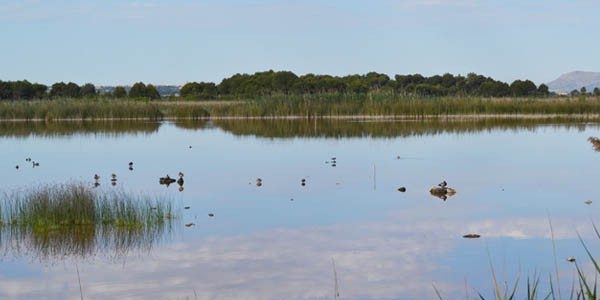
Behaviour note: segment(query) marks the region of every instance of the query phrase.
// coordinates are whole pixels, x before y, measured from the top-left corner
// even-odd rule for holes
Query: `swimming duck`
[[[97,174],[94,175],[94,180],[98,181],[100,178],[101,177]]]
[[[447,186],[447,182],[446,181],[442,181],[439,185],[438,183],[438,186],[443,188]]]
[[[160,184],[164,184],[168,185],[175,182],[176,180],[169,177],[171,176],[167,175],[165,177],[161,177],[159,178],[159,182]]]
[[[183,178],[184,174],[180,172],[179,173],[179,179],[177,180],[177,184],[181,186],[183,186],[184,182],[184,179]]]

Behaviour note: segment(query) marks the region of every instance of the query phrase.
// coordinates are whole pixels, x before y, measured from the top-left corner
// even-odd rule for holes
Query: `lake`
[[[436,299],[436,288],[444,299],[475,298],[479,292],[487,299],[494,298],[494,273],[500,286],[511,288],[519,278],[519,296],[526,292],[527,279],[539,278],[543,297],[547,294],[549,277],[558,275],[562,296],[567,299],[576,276],[574,264],[565,260],[572,255],[584,270],[591,272],[593,268],[578,237],[579,233],[593,252],[600,255],[600,244],[593,227],[600,214],[598,194],[600,155],[586,139],[600,135],[599,124],[522,120],[487,120],[461,121],[376,121],[238,120],[167,122],[124,122],[0,123],[1,190],[6,196],[38,186],[76,182],[93,185],[95,173],[100,176],[98,191],[116,191],[170,199],[179,215],[165,229],[144,235],[103,237],[91,232],[83,239],[51,235],[40,238],[29,232],[19,232],[7,226],[0,227],[0,299],[81,299],[152,299],[335,299],[336,288],[341,299]],[[457,193],[443,200],[430,194],[429,189],[445,180]],[[180,171],[186,176],[182,190],[177,184],[161,185],[158,178],[168,174],[175,179]],[[464,239],[463,234],[480,234],[478,239]],[[110,176],[117,175],[116,185],[111,185]],[[26,158],[40,163],[35,168]]]

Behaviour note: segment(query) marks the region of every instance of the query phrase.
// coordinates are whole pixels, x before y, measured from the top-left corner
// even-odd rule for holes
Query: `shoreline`
[[[218,116],[196,117],[170,117],[154,118],[150,117],[132,118],[53,118],[49,119],[41,118],[34,118],[30,119],[24,118],[4,119],[0,119],[2,123],[20,122],[24,123],[29,122],[97,122],[120,121],[151,122],[174,121],[200,121],[223,120],[337,120],[360,121],[421,121],[430,120],[455,121],[472,120],[503,119],[508,120],[512,119],[519,120],[542,120],[561,119],[578,121],[591,120],[595,120],[600,121],[600,114],[527,114],[520,113],[516,114],[455,114],[433,115],[333,115],[311,116],[301,116],[297,115],[281,116]]]

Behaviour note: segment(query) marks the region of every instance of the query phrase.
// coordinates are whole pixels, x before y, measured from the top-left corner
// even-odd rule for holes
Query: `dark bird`
[[[164,177],[160,177],[159,179],[159,183],[162,184],[167,185],[167,186],[175,182],[176,182],[176,180],[169,177],[171,176],[167,175]]]
[[[26,158],[26,162],[30,162],[33,160],[30,158]]]
[[[184,209],[186,209],[186,210],[191,208],[189,207],[191,206],[185,206]]]
[[[213,213],[209,213],[208,216],[210,217],[214,217],[214,214]]]
[[[117,175],[113,173],[111,176],[111,181],[113,181],[113,182],[117,180]]]
[[[406,188],[405,187],[401,187],[397,189],[399,190],[397,191],[402,192],[406,192]]]
[[[437,185],[441,187],[446,187],[447,186],[447,182],[446,181],[443,181],[439,184]]]
[[[473,233],[471,233],[463,235],[463,238],[473,239],[478,238],[482,237],[481,236],[481,235]]]
[[[183,175],[184,174],[180,172],[179,175],[179,179],[177,180],[177,184],[181,186],[183,186],[184,182]]]
[[[193,223],[189,223],[185,224],[186,227],[190,227],[196,225]]]
[[[19,165],[16,165],[15,169],[16,167],[17,171],[19,169]]]
[[[94,175],[94,180],[98,181],[100,178],[101,177],[97,174]]]
[[[129,167],[131,167],[133,166],[133,162],[129,162],[128,166],[129,164]]]

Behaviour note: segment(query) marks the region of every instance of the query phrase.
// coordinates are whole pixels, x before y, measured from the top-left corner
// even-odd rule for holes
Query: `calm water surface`
[[[341,299],[436,299],[433,284],[448,299],[475,297],[477,292],[492,298],[491,262],[501,282],[513,283],[520,276],[524,287],[527,275],[541,274],[544,289],[549,275],[555,273],[549,217],[554,229],[558,267],[563,295],[566,299],[575,269],[564,259],[574,255],[587,269],[589,264],[577,236],[578,231],[599,256],[600,246],[591,226],[599,217],[598,179],[600,172],[600,153],[594,152],[586,138],[600,135],[598,124],[543,124],[499,122],[444,123],[398,122],[223,121],[212,123],[120,123],[102,124],[72,123],[0,124],[0,191],[9,194],[32,187],[57,183],[82,182],[92,185],[94,173],[101,175],[99,190],[118,190],[137,194],[165,196],[174,202],[181,216],[169,227],[150,238],[130,237],[127,243],[99,239],[83,244],[72,239],[41,242],[25,234],[0,234],[0,299],[80,299],[78,268],[84,299],[333,299],[335,283],[332,263],[334,259]],[[458,193],[444,201],[429,194],[429,189],[445,179]],[[185,174],[184,190],[180,192],[176,184],[168,187],[158,184],[158,178],[167,174],[175,178],[179,171]],[[462,239],[466,233],[481,233],[481,239]],[[118,185],[110,186],[110,173],[118,174]],[[40,167],[32,168],[26,158],[40,162]],[[254,184],[259,176],[264,182],[260,188]],[[128,161],[134,161],[134,171],[128,170]],[[396,190],[403,185],[408,189],[404,194]],[[327,162],[336,157],[336,168]]]

